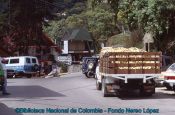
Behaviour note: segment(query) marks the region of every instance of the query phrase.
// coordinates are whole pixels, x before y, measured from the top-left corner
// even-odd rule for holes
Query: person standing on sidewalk
[[[7,71],[5,65],[4,65],[6,61],[4,58],[3,60],[0,56],[0,65],[3,71],[4,77],[4,81],[2,85],[2,94],[5,95],[9,95],[11,94],[7,92]]]

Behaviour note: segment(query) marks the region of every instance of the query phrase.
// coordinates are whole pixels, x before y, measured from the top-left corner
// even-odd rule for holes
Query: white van
[[[29,56],[19,56],[17,57],[8,57],[4,58],[8,61],[7,62],[5,65],[6,69],[9,69],[14,70],[15,73],[13,74],[18,75],[26,75],[27,77],[31,77],[32,75],[37,73],[39,70],[39,63],[37,57]]]

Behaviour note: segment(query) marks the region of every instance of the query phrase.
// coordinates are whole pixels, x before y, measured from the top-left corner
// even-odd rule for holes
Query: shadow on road
[[[141,96],[138,94],[125,94],[121,96],[120,95],[120,99],[125,100],[135,100],[150,99],[175,99],[175,94],[169,94],[161,92],[158,92],[156,93],[151,96]]]
[[[14,109],[12,108],[7,107],[5,104],[1,103],[0,104],[0,115],[22,115],[24,114],[16,113]]]
[[[47,97],[62,97],[66,96],[60,93],[56,92],[55,92],[46,88],[39,86],[8,86],[8,92],[12,93],[10,94],[12,95],[6,96],[6,97],[15,98],[13,97],[17,98],[15,97],[31,98]],[[0,97],[4,97],[5,96],[0,95]]]

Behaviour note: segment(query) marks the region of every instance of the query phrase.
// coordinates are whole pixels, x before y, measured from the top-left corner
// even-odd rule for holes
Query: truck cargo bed
[[[116,75],[114,74],[150,74],[150,75],[155,74],[160,74],[161,70],[162,60],[162,56],[161,52],[106,52],[100,59],[100,73],[107,74],[113,74],[112,76]],[[150,76],[149,75],[145,75],[148,76]]]

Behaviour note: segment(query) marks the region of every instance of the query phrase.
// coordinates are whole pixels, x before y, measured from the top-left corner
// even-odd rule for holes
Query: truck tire
[[[3,83],[4,85],[3,81],[0,81],[0,91],[4,90],[3,89]]]
[[[87,74],[88,78],[95,78],[95,75],[93,73],[92,74],[90,70]]]
[[[13,78],[14,75],[7,75],[7,78]]]
[[[173,90],[175,91],[175,83],[173,86]]]
[[[167,90],[172,90],[172,87],[170,86],[165,86]]]
[[[108,90],[107,92],[107,87],[105,81],[105,79],[103,79],[102,82],[102,89],[103,97],[108,97],[109,95]]]
[[[90,77],[86,74],[88,73],[83,74],[88,78]]]
[[[140,95],[143,96],[152,96],[155,92],[155,87],[154,90],[151,92],[146,92],[145,89],[144,91],[142,87],[140,90]]]
[[[96,80],[96,88],[97,90],[101,90],[102,88],[102,83],[99,83],[97,79]]]
[[[153,95],[153,93],[151,92],[141,92],[140,95],[143,96],[148,96],[148,97]]]

